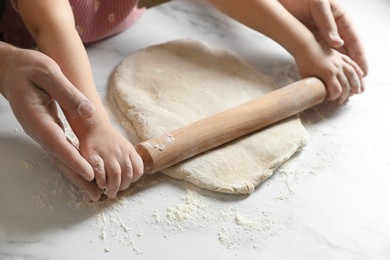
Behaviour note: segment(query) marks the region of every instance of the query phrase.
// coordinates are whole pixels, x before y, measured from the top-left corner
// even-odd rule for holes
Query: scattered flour
[[[31,162],[26,160],[20,159],[19,161],[19,165],[22,169],[27,170],[31,170],[35,168],[36,166],[35,164]]]
[[[148,234],[152,232],[164,234],[163,238],[179,236],[188,230],[199,229],[215,234],[215,238],[224,248],[234,250],[247,247],[258,250],[264,249],[269,238],[277,236],[283,231],[288,229],[291,223],[291,219],[282,219],[268,209],[258,209],[249,211],[239,206],[223,205],[214,198],[203,196],[199,189],[195,189],[192,185],[184,190],[183,194],[176,203],[171,201],[168,194],[160,194],[160,201],[150,205],[146,205],[141,189],[147,186],[154,185],[162,180],[157,177],[152,177],[148,180],[142,181],[134,187],[114,200],[104,200],[97,202],[87,202],[79,192],[59,173],[42,178],[41,183],[42,190],[33,196],[33,204],[40,209],[54,210],[58,207],[63,206],[59,201],[66,201],[69,210],[84,212],[90,216],[89,226],[91,231],[95,236],[89,238],[90,244],[99,248],[106,253],[112,252],[118,246],[124,247],[139,255],[145,253],[145,246],[148,242]]]
[[[218,233],[218,241],[222,244],[228,248],[232,248],[234,245],[234,238],[229,230],[224,229],[226,228],[221,228],[221,229]]]

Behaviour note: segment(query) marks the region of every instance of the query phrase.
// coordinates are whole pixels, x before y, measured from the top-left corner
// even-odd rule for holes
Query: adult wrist
[[[9,69],[7,66],[10,55],[9,56],[10,52],[11,51],[16,47],[14,47],[11,45],[4,42],[0,41],[0,92],[5,98],[6,96],[6,89],[5,91],[6,84],[6,80]]]

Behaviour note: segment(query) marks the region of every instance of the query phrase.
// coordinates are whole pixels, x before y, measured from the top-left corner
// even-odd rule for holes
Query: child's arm
[[[125,189],[133,182],[139,179],[143,171],[142,161],[131,144],[113,128],[96,90],[86,51],[76,30],[72,11],[68,0],[18,0],[18,9],[23,19],[36,41],[39,49],[56,61],[67,78],[94,104],[96,111],[92,117],[87,119],[72,116],[64,111],[70,125],[80,141],[80,151],[83,157],[93,166],[97,185],[102,189],[107,188],[107,194],[110,198],[114,198],[119,190]]]
[[[302,77],[315,76],[321,79],[326,84],[328,92],[328,97],[331,101],[337,99],[340,104],[345,102],[349,96],[355,93],[360,93],[362,89],[362,72],[358,65],[346,56],[332,49],[326,47],[317,42],[313,34],[298,20],[293,16],[276,0],[249,0],[244,2],[239,0],[208,0],[228,15],[246,25],[268,36],[280,44],[293,55],[297,63],[300,73]]]

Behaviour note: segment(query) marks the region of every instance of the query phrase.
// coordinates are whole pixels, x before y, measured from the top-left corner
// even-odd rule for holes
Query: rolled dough
[[[139,137],[143,140],[162,135],[200,119],[238,105],[262,95],[277,88],[271,79],[258,72],[229,52],[209,46],[193,40],[176,40],[164,44],[153,46],[136,52],[125,58],[115,70],[110,83],[115,101],[122,112],[133,124]],[[186,161],[161,172],[171,177],[188,181],[202,188],[225,193],[245,194],[253,192],[255,187],[271,176],[274,170],[304,146],[308,135],[298,117],[292,117],[282,122]]]

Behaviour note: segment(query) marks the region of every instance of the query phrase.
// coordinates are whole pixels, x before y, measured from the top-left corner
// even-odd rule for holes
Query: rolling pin
[[[205,118],[161,136],[147,140],[138,144],[136,150],[142,158],[144,165],[144,173],[151,174],[167,168],[192,157],[248,134],[280,121],[318,104],[323,102],[326,97],[326,90],[324,85],[319,79],[311,77],[296,82],[271,92],[251,101],[238,106]]]

